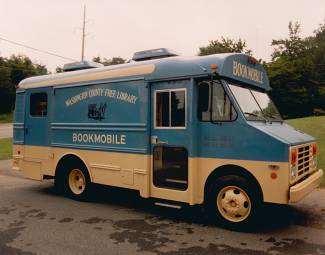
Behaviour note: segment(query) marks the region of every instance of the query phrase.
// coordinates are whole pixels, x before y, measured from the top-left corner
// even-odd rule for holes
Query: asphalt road
[[[19,173],[10,170],[11,161],[0,161],[0,254],[110,254],[145,254],[174,255],[185,254],[189,255],[224,254],[262,254],[296,254],[325,254],[325,190],[318,190],[298,205],[279,207],[269,206],[265,213],[265,221],[257,232],[244,233],[229,231],[213,225],[207,221],[199,207],[178,210],[174,209],[165,209],[151,205],[148,200],[143,200],[134,192],[99,188],[96,197],[90,202],[78,202],[55,194],[52,181],[39,182],[23,179]]]
[[[10,123],[6,124],[0,124],[0,139],[3,138],[8,138],[13,137],[13,125]]]

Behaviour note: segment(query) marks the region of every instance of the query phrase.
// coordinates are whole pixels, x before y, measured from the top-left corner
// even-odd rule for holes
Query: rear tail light
[[[296,165],[297,161],[297,150],[296,149],[292,149],[291,152],[291,162],[290,160],[291,164],[292,165]]]

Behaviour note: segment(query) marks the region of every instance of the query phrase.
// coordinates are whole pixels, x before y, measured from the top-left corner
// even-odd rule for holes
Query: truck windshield
[[[270,97],[265,93],[228,83],[229,87],[231,91],[235,97],[239,105],[247,120],[277,121],[281,121],[282,123],[282,118]]]

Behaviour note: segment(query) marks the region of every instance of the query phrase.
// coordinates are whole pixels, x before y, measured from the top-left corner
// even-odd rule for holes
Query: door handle
[[[168,141],[163,141],[159,140],[158,136],[151,136],[151,144],[159,144],[157,145],[162,144],[168,144]]]
[[[25,131],[25,135],[28,135],[28,128],[26,126]]]

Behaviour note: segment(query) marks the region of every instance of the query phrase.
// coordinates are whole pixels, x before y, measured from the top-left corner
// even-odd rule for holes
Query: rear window
[[[30,115],[34,117],[40,117],[47,116],[47,107],[48,103],[47,94],[45,93],[32,93],[30,97]]]

